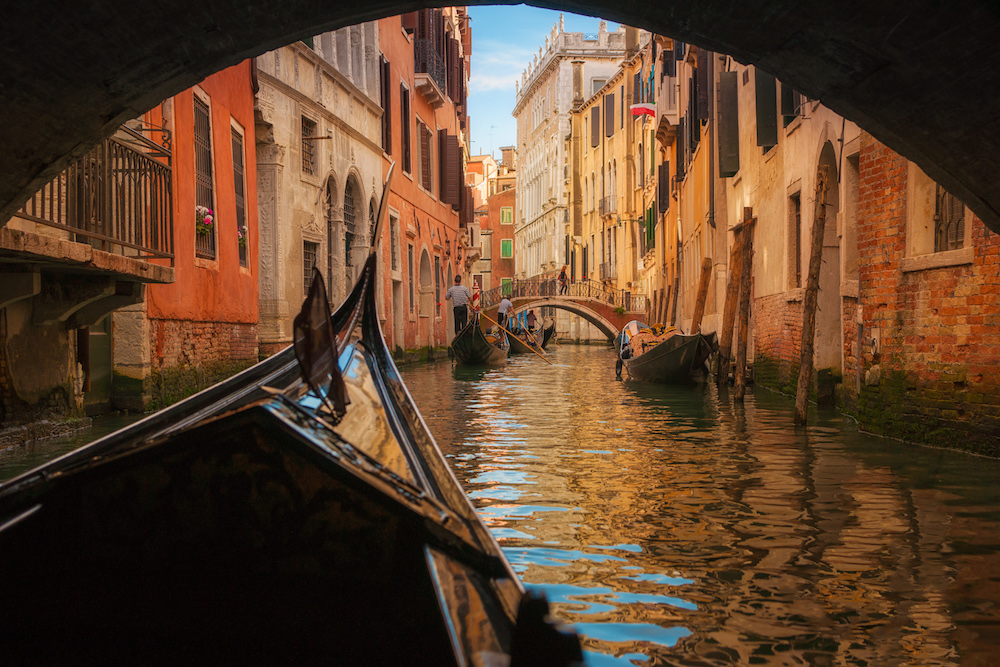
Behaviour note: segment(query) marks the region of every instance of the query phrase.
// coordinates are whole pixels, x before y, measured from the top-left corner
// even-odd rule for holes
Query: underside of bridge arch
[[[872,0],[862,3],[786,0],[703,0],[699,2],[622,3],[614,0],[543,1],[528,4],[596,16],[640,27],[734,56],[739,62],[756,65],[855,122],[906,157],[963,200],[994,230],[1000,230],[1000,179],[995,178],[1000,132],[995,112],[1000,91],[1000,68],[995,67],[1000,8],[993,0],[944,3],[937,0]],[[269,0],[251,3],[240,0],[137,0],[127,3],[93,3],[64,0],[6,3],[0,37],[0,220],[6,220],[41,184],[124,122],[216,71],[289,42],[330,29],[444,3],[380,0],[364,3]]]
[[[539,300],[522,303],[518,302],[517,307],[518,311],[535,308],[552,307],[570,312],[581,317],[599,329],[609,340],[613,340],[619,332],[619,328],[598,313],[582,305],[564,300],[552,299],[539,299]]]

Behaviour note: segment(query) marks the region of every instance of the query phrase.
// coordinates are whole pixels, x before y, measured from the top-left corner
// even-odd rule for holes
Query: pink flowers
[[[212,210],[204,206],[198,205],[195,210],[196,216],[196,232],[200,235],[206,235],[211,233],[214,219],[214,214]]]

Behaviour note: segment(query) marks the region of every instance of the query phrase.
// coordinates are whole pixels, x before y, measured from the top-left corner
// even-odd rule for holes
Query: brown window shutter
[[[439,190],[438,194],[439,198],[442,202],[447,202],[448,166],[447,137],[446,130],[441,129],[437,131],[438,163]]]
[[[697,97],[698,109],[697,116],[699,120],[709,120],[709,99],[712,74],[712,62],[714,54],[703,49],[698,55],[705,55],[704,63],[700,62],[697,71]]]
[[[757,126],[757,145],[766,148],[774,146],[778,143],[777,126],[777,89],[775,77],[759,69],[755,69],[756,116]]]
[[[604,100],[605,130],[605,137],[611,137],[614,133],[614,110],[615,95],[613,93],[605,95]]]
[[[454,210],[458,210],[460,206],[460,194],[463,183],[462,154],[457,135],[448,135],[447,141],[448,145],[447,149],[448,153],[448,177],[446,203],[450,204]]]
[[[676,167],[675,169],[677,182],[681,182],[684,180],[686,163],[686,128],[687,118],[683,117],[679,120],[676,141]]]
[[[401,15],[403,29],[412,34],[416,29],[418,21],[418,12],[409,12]]]
[[[432,143],[431,136],[431,131],[424,126],[420,126],[421,156],[421,181],[424,188],[429,191],[431,188],[431,165],[432,167],[431,152]]]
[[[596,148],[600,143],[600,107],[596,105],[591,108],[591,147]]]
[[[410,138],[411,128],[411,122],[409,104],[409,91],[401,85],[400,94],[401,130],[400,134],[401,138],[402,166],[403,171],[407,173],[412,173],[411,148],[411,142]]]
[[[640,99],[641,77],[641,70],[640,72],[636,72],[633,78],[633,104],[639,104],[642,100]]]
[[[719,178],[726,178],[735,176],[740,167],[739,143],[738,108],[738,72],[722,72],[719,77],[718,141],[719,147]]]
[[[389,62],[382,57],[381,62],[382,92],[382,107],[383,111],[382,124],[383,134],[382,138],[383,142],[383,148],[386,154],[392,155],[392,116],[391,93],[392,88],[391,83],[391,72]]]
[[[669,161],[664,161],[658,168],[658,190],[657,194],[658,206],[658,210],[661,215],[667,211],[669,207],[670,194]]]

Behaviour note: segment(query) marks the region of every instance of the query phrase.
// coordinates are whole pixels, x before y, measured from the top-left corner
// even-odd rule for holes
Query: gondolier
[[[457,334],[466,326],[468,319],[468,304],[472,299],[472,295],[468,288],[461,284],[461,275],[456,275],[454,279],[454,285],[447,290],[445,297],[446,300],[451,300],[453,304],[455,324],[455,333]]]

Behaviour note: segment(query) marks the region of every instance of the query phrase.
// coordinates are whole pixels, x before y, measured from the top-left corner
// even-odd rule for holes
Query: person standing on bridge
[[[512,308],[512,302],[505,295],[498,306],[498,324],[502,327],[506,327],[506,320],[508,311]]]
[[[454,285],[446,291],[445,300],[452,300],[455,323],[455,333],[457,334],[466,326],[468,318],[468,304],[472,299],[472,295],[468,288],[461,284],[462,276],[457,274],[454,278]]]
[[[559,294],[563,295],[568,293],[568,287],[567,266],[564,265],[560,273],[558,278],[560,285]]]

